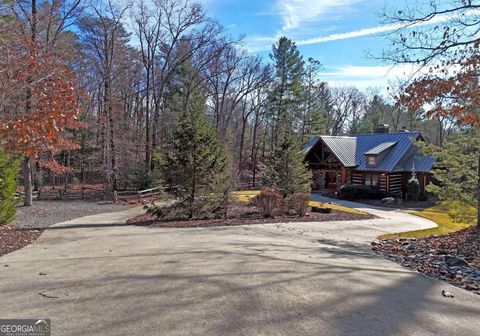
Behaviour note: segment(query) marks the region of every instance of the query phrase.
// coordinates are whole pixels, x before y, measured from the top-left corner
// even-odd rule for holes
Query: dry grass
[[[356,215],[368,215],[367,213],[351,208],[334,204],[320,202],[314,201],[310,201],[309,206],[321,207],[324,208],[329,208],[333,210]],[[255,196],[260,194],[260,190],[247,190],[243,191],[238,191],[232,192],[233,200],[239,202],[246,203],[250,203]]]
[[[255,196],[260,194],[260,190],[245,190],[241,191],[235,191],[231,193],[232,195],[233,201],[245,203],[250,203]]]
[[[326,203],[315,201],[310,201],[309,204],[311,206],[326,208],[330,208],[330,209],[347,213],[359,215],[368,215],[367,213],[351,208],[335,204],[330,203]]]
[[[437,235],[446,235],[469,227],[473,225],[475,221],[475,216],[472,216],[468,219],[460,220],[456,220],[448,213],[452,210],[449,204],[444,203],[419,211],[409,211],[411,214],[434,221],[439,226],[436,228],[412,231],[390,234],[386,234],[378,237],[378,239],[384,240],[398,238],[422,238]],[[475,209],[471,208],[472,213],[475,213]]]

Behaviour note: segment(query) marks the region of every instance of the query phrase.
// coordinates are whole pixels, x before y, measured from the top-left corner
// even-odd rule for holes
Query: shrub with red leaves
[[[294,193],[289,199],[289,208],[294,210],[298,216],[305,216],[307,213],[309,208],[308,203],[310,199],[310,195],[306,193]]]
[[[283,198],[280,192],[275,189],[263,189],[254,199],[254,204],[262,210],[264,217],[269,217],[273,218],[277,214],[281,207]]]

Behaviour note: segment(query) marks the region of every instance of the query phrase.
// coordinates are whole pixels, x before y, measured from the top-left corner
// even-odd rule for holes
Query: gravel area
[[[21,206],[17,208],[16,218],[10,225],[11,227],[25,229],[30,229],[34,228],[39,229],[45,228],[56,223],[62,222],[85,216],[105,213],[116,212],[128,209],[128,205],[112,204],[98,204],[97,202],[79,201],[35,201],[31,207],[27,207]]]

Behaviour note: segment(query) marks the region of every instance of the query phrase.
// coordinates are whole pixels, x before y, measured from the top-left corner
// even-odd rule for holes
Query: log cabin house
[[[388,125],[379,125],[376,132],[371,134],[360,134],[348,136],[320,136],[313,139],[304,147],[306,161],[313,174],[312,191],[319,192],[337,189],[346,184],[356,184],[370,186],[392,194],[405,195],[407,184],[414,170],[420,183],[420,191],[424,192],[426,185],[430,182],[432,167],[436,158],[420,154],[415,142],[424,140],[420,132],[414,131],[389,132]]]

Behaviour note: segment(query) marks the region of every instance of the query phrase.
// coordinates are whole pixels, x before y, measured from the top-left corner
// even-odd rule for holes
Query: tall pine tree
[[[300,125],[302,120],[301,105],[303,95],[302,88],[302,79],[304,72],[304,62],[302,56],[293,42],[283,36],[272,48],[271,58],[274,62],[275,74],[275,82],[269,98],[272,130],[272,148],[263,172],[263,185],[271,187],[275,187],[287,196],[296,192],[304,192],[308,190],[308,184],[311,175],[304,163],[304,156],[301,152],[300,137]]]
[[[173,210],[173,216],[180,217],[196,218],[223,214],[228,198],[229,184],[228,166],[226,156],[215,130],[206,118],[205,113],[206,101],[201,87],[198,73],[192,66],[190,62],[185,62],[179,71],[178,92],[176,99],[180,99],[184,108],[183,116],[176,122],[170,145],[170,152],[165,161],[163,169],[166,182],[174,187],[174,194],[180,200],[169,210]],[[160,207],[150,212],[161,217],[172,215],[172,211],[168,212]]]
[[[325,106],[327,102],[324,99],[324,92],[326,87],[326,83],[318,81],[318,72],[323,68],[320,62],[312,58],[308,58],[305,68],[303,82],[303,101],[301,127],[301,143],[304,144],[316,136],[326,133],[328,122],[326,106]]]
[[[275,145],[277,141],[297,127],[301,119],[301,106],[303,94],[302,79],[304,72],[304,60],[294,42],[285,37],[281,37],[277,43],[272,46],[272,53],[269,55],[274,63],[275,77],[273,88],[269,96],[269,110],[271,119],[273,144]]]

